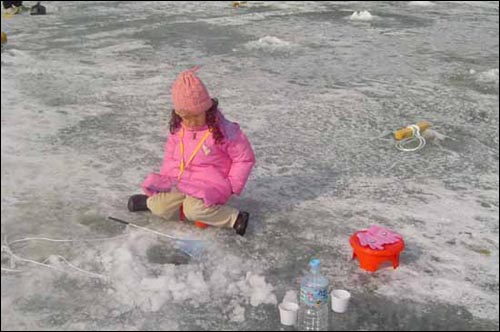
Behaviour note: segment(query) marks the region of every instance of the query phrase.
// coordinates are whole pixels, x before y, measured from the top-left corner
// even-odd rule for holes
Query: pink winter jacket
[[[238,124],[227,120],[219,113],[221,128],[224,138],[222,144],[216,144],[211,134],[207,139],[192,161],[185,170],[180,180],[177,181],[180,163],[179,130],[169,136],[166,143],[164,158],[160,173],[150,173],[142,184],[143,191],[149,196],[162,192],[169,192],[175,184],[180,192],[203,200],[206,206],[226,203],[233,193],[239,195],[243,190],[255,162],[254,152],[247,138],[240,129]],[[184,128],[184,160],[187,161],[208,127],[192,129]]]

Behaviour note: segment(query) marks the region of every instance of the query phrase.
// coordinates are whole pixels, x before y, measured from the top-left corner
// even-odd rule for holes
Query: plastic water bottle
[[[329,282],[327,278],[321,275],[320,270],[320,260],[316,259],[312,259],[309,264],[310,272],[301,280],[300,295],[300,306],[298,316],[298,322],[297,327],[299,331],[327,331],[329,326],[329,295],[328,290]]]

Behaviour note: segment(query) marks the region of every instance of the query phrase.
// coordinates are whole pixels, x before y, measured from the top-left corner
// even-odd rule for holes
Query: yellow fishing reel
[[[243,7],[246,3],[246,1],[232,1],[231,6],[234,8],[238,8]]]
[[[426,121],[422,121],[415,125],[411,125],[400,129],[394,132],[394,137],[398,142],[396,143],[396,147],[398,150],[407,152],[416,151],[422,149],[426,144],[426,140],[421,134],[430,127],[430,123]]]

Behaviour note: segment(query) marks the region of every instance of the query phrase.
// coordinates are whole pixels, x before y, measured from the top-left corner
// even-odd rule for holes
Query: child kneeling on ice
[[[243,190],[255,162],[255,157],[251,145],[237,123],[226,120],[218,108],[218,100],[211,98],[205,86],[195,73],[198,67],[180,73],[173,85],[172,98],[174,109],[171,114],[170,125],[170,133],[166,143],[164,158],[160,173],[150,173],[141,185],[146,195],[134,195],[129,198],[128,207],[130,211],[150,210],[153,214],[170,219],[183,206],[184,215],[191,221],[200,221],[211,226],[235,228],[237,234],[244,236],[249,218],[249,213],[225,205],[233,193],[239,195]]]

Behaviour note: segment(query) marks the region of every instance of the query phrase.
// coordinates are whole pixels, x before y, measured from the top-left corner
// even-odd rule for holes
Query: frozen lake
[[[243,8],[233,9],[230,2],[47,2],[47,16],[18,15],[1,21],[9,41],[1,54],[1,231],[2,237],[1,330],[280,330],[277,305],[288,290],[298,290],[300,277],[310,258],[319,258],[332,287],[349,289],[354,295],[348,313],[331,315],[331,330],[499,330],[499,14],[497,1],[332,2],[248,2]],[[258,160],[243,195],[230,201],[232,205],[250,212],[250,226],[244,239],[226,230],[196,230],[192,225],[160,220],[147,213],[131,214],[126,207],[128,196],[140,192],[140,184],[149,171],[159,170],[171,107],[170,87],[178,73],[197,64],[203,67],[198,73],[229,119],[239,123],[252,143]],[[385,268],[373,274],[361,270],[357,261],[351,261],[350,234],[375,223],[403,234],[406,243],[399,269]],[[430,143],[422,150],[406,154],[397,150],[388,132],[425,119],[445,138]],[[178,237],[204,239],[204,253],[191,258],[175,247],[176,242],[105,220],[110,215]],[[78,240],[73,242],[14,241],[27,238]],[[18,259],[44,262],[53,269]]]

